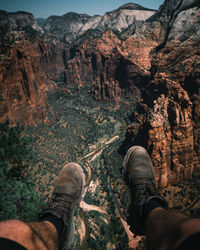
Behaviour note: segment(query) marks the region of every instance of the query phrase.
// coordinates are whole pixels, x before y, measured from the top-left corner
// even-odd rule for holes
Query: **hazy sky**
[[[51,15],[62,15],[67,13],[71,11],[79,13],[85,13],[91,15],[99,14],[102,15],[106,13],[104,12],[110,11],[116,9],[122,5],[131,2],[136,3],[148,8],[154,9],[158,9],[160,5],[165,1],[163,0],[133,0],[135,1],[127,0],[0,0],[0,9],[5,10],[9,12],[15,12],[21,10],[33,13],[34,17],[43,17],[45,18]]]

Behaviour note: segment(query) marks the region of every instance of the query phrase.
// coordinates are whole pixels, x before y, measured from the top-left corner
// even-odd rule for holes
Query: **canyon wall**
[[[28,13],[20,12],[11,14],[2,11],[0,14],[0,58],[0,121],[4,121],[7,117],[14,124],[19,121],[22,124],[35,124],[36,121],[42,121],[47,122],[46,109],[47,100],[46,96],[47,84],[48,81],[40,66],[40,53],[38,53],[38,44],[36,36],[40,29],[37,25],[32,15]]]
[[[145,74],[140,72],[128,58],[124,56],[124,52],[116,45],[122,42],[109,30],[102,37],[102,33],[108,28],[120,32],[133,24],[144,22],[147,18],[153,15],[156,11],[146,9],[138,5],[130,4],[123,6],[117,10],[107,13],[103,17],[97,16],[91,17],[84,15],[73,13],[69,13],[61,17],[50,17],[46,22],[45,27],[40,27],[36,22],[32,14],[24,12],[9,13],[5,11],[0,11],[0,40],[1,38],[0,65],[1,70],[0,79],[0,121],[9,118],[14,125],[17,121],[27,125],[34,124],[38,121],[43,121],[48,122],[46,110],[47,104],[47,90],[56,88],[54,81],[62,81],[65,76],[66,85],[75,84],[81,87],[85,82],[92,83],[90,93],[98,100],[104,99],[109,100],[116,96],[123,95],[135,87],[130,84],[130,74],[126,73],[126,80],[122,80],[122,73],[130,70],[133,75],[139,73],[138,80]],[[90,30],[93,29],[92,35],[94,36],[97,30],[98,42],[94,39],[91,43],[84,39],[90,36]],[[78,41],[70,43],[74,39],[86,33],[86,35],[80,37]],[[95,45],[96,41],[100,45],[97,52]],[[76,37],[66,38],[68,33]],[[122,72],[118,72],[122,66]],[[83,41],[82,45],[79,44]]]
[[[122,43],[112,31],[107,31],[99,38],[92,38],[83,42],[82,44],[71,49],[71,59],[67,61],[65,72],[65,81],[66,85],[77,85],[79,88],[89,83],[91,87],[89,93],[97,100],[112,100],[133,92],[139,92],[138,87],[144,80],[150,76],[145,71],[128,58],[128,54],[123,50]]]
[[[131,137],[132,144],[139,144],[144,146],[149,150],[155,169],[156,175],[156,179],[160,187],[166,186],[169,182],[172,183],[187,177],[191,177],[193,171],[199,171],[200,165],[200,148],[199,144],[200,140],[200,83],[199,79],[200,75],[200,31],[199,27],[200,19],[200,7],[199,1],[166,1],[157,14],[155,22],[162,22],[166,19],[166,24],[164,25],[166,32],[163,42],[153,51],[151,65],[151,75],[152,79],[147,85],[142,94],[143,100],[140,106],[146,107],[147,112],[139,115],[138,122],[140,128],[137,132],[130,126],[127,134],[127,138]],[[144,122],[141,120],[142,115]]]
[[[4,11],[0,11],[0,122],[1,122],[8,118],[14,125],[18,122],[25,125],[36,125],[37,122],[43,122],[47,123],[48,119],[46,109],[48,104],[47,101],[47,90],[54,89],[56,86],[53,80],[61,78],[61,73],[64,72],[64,61],[68,56],[66,50],[62,42],[57,41],[54,39],[46,39],[42,28],[38,26],[32,14],[24,12],[10,13]]]
[[[151,67],[151,51],[160,44],[165,33],[163,28],[160,22],[150,22],[144,20],[135,22],[130,25],[128,29],[123,29],[122,33],[116,33],[115,30],[108,30],[101,34],[97,32],[92,32],[89,37],[86,36],[84,40],[80,39],[70,50],[70,58],[66,61],[65,76],[65,82],[66,86],[75,85],[79,88],[85,84],[89,84],[91,85],[89,93],[97,100],[105,100],[109,101],[114,99],[118,99],[132,93],[135,98],[140,98],[141,89],[149,82],[151,75],[150,69]],[[138,9],[137,6],[130,4],[123,7],[123,11],[129,11],[132,5],[131,12],[136,21],[140,16],[143,17],[146,10]],[[121,8],[114,12],[112,12],[121,16]]]

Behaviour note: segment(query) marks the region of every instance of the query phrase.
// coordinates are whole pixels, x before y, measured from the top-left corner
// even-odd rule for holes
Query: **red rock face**
[[[164,187],[169,183],[174,183],[178,180],[182,180],[187,177],[190,177],[194,169],[194,158],[195,154],[194,149],[194,143],[193,139],[194,137],[192,117],[192,105],[188,98],[187,93],[180,88],[179,91],[179,98],[176,102],[173,99],[162,94],[154,103],[154,109],[151,111],[147,122],[149,126],[146,132],[148,136],[146,137],[147,143],[147,149],[150,149],[152,161],[155,168],[156,179],[160,187]],[[170,83],[174,85],[174,82]],[[182,108],[183,104],[185,108]]]
[[[26,125],[35,124],[36,121],[42,121],[47,122],[46,108],[47,100],[46,96],[47,84],[48,81],[46,76],[43,72],[40,66],[40,55],[38,52],[38,43],[32,43],[25,39],[23,41],[19,41],[12,46],[8,47],[1,55],[0,70],[0,122],[6,119],[6,116],[13,123],[19,122]]]
[[[191,177],[192,172],[200,169],[199,147],[199,125],[200,127],[199,118],[199,110],[200,104],[199,100],[200,88],[199,79],[200,75],[199,64],[200,59],[199,54],[200,50],[195,45],[190,43],[181,45],[176,49],[174,49],[174,44],[168,43],[165,48],[158,55],[154,62],[157,66],[157,72],[153,80],[149,85],[149,93],[153,86],[154,88],[154,96],[160,95],[154,102],[154,111],[151,112],[151,116],[154,116],[156,109],[158,114],[161,114],[161,119],[159,123],[152,123],[152,118],[148,119],[151,125],[151,129],[149,131],[149,141],[148,143],[153,145],[152,157],[155,166],[159,166],[162,170],[157,172],[157,178],[160,182],[160,186],[166,186],[168,182],[173,182],[187,177]],[[161,96],[165,93],[166,98]],[[188,54],[184,54],[186,50]],[[163,111],[166,113],[162,115]]]
[[[132,59],[129,55],[127,51],[132,46],[129,44],[127,46],[110,31],[108,31],[100,38],[87,40],[80,45],[71,49],[71,55],[72,59],[67,62],[65,72],[65,81],[66,85],[76,85],[80,87],[88,83],[92,84],[89,93],[97,100],[112,100],[124,96],[125,94],[134,92],[139,98],[140,92],[138,89],[141,85],[145,83],[150,76],[145,67],[149,67],[149,63],[148,58],[143,59],[148,61],[145,66],[142,66],[142,62],[138,63],[136,58]],[[142,53],[147,56],[149,49],[148,49]]]
[[[65,69],[66,60],[69,58],[69,44],[61,42],[61,41],[54,39],[49,39],[41,41],[40,41],[39,45],[39,49],[38,53],[40,54],[40,62],[42,70],[43,70],[49,79],[54,80],[58,80],[62,78],[61,73],[63,73]]]
[[[157,183],[161,187],[165,187],[169,183],[174,183],[185,178],[191,177],[192,173],[198,171],[200,166],[199,151],[199,138],[200,134],[199,127],[199,97],[195,98],[195,95],[191,96],[189,94],[179,82],[170,80],[164,73],[156,74],[155,79],[147,85],[146,96],[144,99],[148,105],[143,104],[139,104],[146,108],[146,114],[136,114],[135,116],[140,130],[135,130],[136,125],[129,127],[127,136],[133,145],[134,144],[143,146],[149,151],[154,166]],[[155,95],[160,97],[154,99]],[[198,94],[199,89],[195,88]],[[153,104],[151,106],[150,104],[152,100]]]
[[[138,123],[140,127],[139,132],[135,131],[131,125],[128,131],[128,135],[131,139],[133,144],[139,144],[146,147],[150,153],[154,165],[157,183],[160,187],[164,187],[169,183],[174,183],[187,177],[190,177],[194,171],[199,171],[200,167],[200,114],[199,110],[200,108],[200,66],[199,68],[200,56],[199,37],[193,34],[193,29],[199,21],[199,12],[197,8],[187,10],[187,12],[193,13],[193,19],[187,16],[190,23],[189,28],[181,39],[173,39],[174,34],[169,33],[167,40],[164,45],[158,52],[153,54],[151,62],[152,79],[147,85],[145,90],[142,95],[143,99],[142,105],[147,107],[148,113],[144,122],[141,121],[141,114],[138,118]],[[176,28],[171,27],[171,32]],[[181,13],[182,17],[185,14]]]
[[[27,125],[34,124],[39,121],[48,122],[46,110],[47,102],[47,90],[54,89],[57,85],[51,80],[59,80],[61,77],[61,72],[64,72],[64,66],[65,62],[68,57],[67,53],[68,49],[67,44],[64,46],[63,42],[45,36],[42,32],[42,28],[38,26],[32,14],[23,12],[12,13],[8,13],[4,11],[0,11],[0,82],[0,122],[5,120],[7,117],[14,124],[18,121],[23,124]]]

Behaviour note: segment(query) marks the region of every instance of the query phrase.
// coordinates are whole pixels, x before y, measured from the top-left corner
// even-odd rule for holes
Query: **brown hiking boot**
[[[155,178],[152,163],[150,158],[147,152],[143,147],[137,146],[133,146],[128,150],[123,162],[123,173],[126,182],[129,188],[131,193],[131,197],[130,216],[128,220],[128,223],[132,232],[138,235],[145,235],[145,219],[143,215],[144,210],[145,206],[148,206],[148,202],[152,199],[160,204],[160,207],[167,208],[168,204],[162,196],[161,196],[156,188]]]
[[[82,169],[78,164],[74,163],[70,163],[63,167],[63,168],[60,172],[58,177],[54,185],[53,193],[47,208],[42,211],[39,215],[39,220],[41,221],[49,215],[52,215],[59,219],[61,219],[64,225],[63,231],[62,232],[62,236],[58,239],[62,242],[59,242],[61,249],[69,249],[70,245],[74,242],[74,231],[73,216],[76,208],[81,200],[84,190],[85,180],[85,176]]]

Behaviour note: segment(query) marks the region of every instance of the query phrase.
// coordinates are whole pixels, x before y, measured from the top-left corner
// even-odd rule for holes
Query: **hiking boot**
[[[130,215],[128,219],[128,223],[130,226],[130,230],[137,235],[145,235],[145,224],[144,209],[152,199],[158,203],[161,207],[166,208],[168,207],[167,203],[163,197],[159,193],[156,188],[155,178],[152,163],[150,158],[147,152],[143,147],[137,146],[132,146],[127,152],[123,162],[123,174],[125,178],[125,182],[126,182],[130,190],[131,194],[131,205],[129,211],[130,211]]]
[[[73,216],[76,208],[81,200],[84,190],[85,180],[85,176],[82,169],[78,164],[74,163],[70,163],[63,167],[63,168],[60,172],[58,177],[54,185],[53,193],[47,208],[42,211],[39,215],[39,220],[42,221],[49,216],[53,216],[60,220],[63,226],[62,225],[61,235],[59,235],[59,245],[61,249],[69,249],[70,245],[74,242],[74,231]]]

